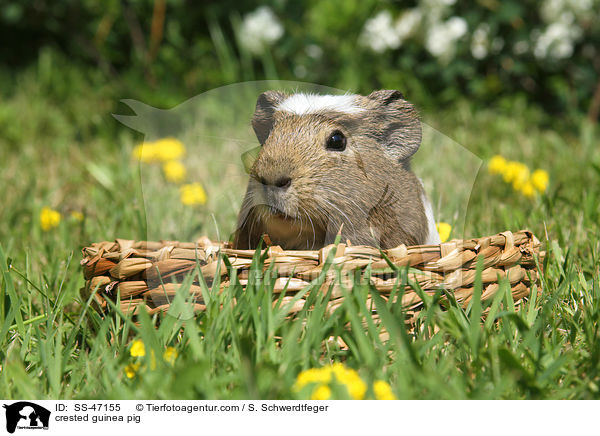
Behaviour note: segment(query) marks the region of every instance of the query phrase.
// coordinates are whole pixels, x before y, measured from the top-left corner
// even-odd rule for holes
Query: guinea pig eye
[[[346,138],[344,134],[338,130],[336,130],[330,134],[326,142],[326,149],[336,151],[341,151],[345,150],[346,146]]]

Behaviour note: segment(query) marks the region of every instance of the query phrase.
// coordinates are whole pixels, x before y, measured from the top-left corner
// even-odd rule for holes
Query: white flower
[[[467,23],[463,18],[459,17],[451,17],[446,23],[446,27],[447,27],[449,34],[453,39],[457,39],[461,37],[466,33],[467,29]]]
[[[397,48],[401,45],[402,41],[393,24],[392,16],[388,10],[380,12],[372,18],[368,20],[365,24],[361,38],[362,43],[366,45],[376,52],[380,53],[388,49],[393,49]]]
[[[413,8],[404,13],[397,21],[395,25],[396,31],[402,40],[404,40],[415,32],[422,20],[422,15],[421,11],[417,8]]]
[[[498,36],[492,40],[491,47],[493,52],[495,53],[499,53],[504,46],[504,40],[503,38]]]
[[[294,68],[294,74],[299,78],[305,78],[307,74],[307,70],[305,66],[301,65],[296,65]]]
[[[478,26],[473,33],[471,41],[471,50],[472,56],[476,59],[481,59],[485,58],[488,54],[488,46],[489,44],[488,37],[490,29],[488,23],[483,23]]]
[[[513,49],[514,54],[519,55],[525,54],[529,49],[529,42],[525,40],[522,40],[518,41],[514,44]]]
[[[576,16],[585,18],[593,9],[594,1],[592,0],[545,0],[542,4],[540,10],[543,20],[547,23],[552,23],[557,21],[561,21],[562,14],[569,12]]]
[[[447,62],[454,56],[455,48],[455,42],[465,34],[467,30],[467,25],[465,19],[458,17],[451,17],[448,21],[441,23],[437,23],[431,26],[426,37],[425,45],[427,50],[434,56],[443,62]]]
[[[574,16],[569,13],[561,14],[560,20],[554,22],[547,26],[545,30],[536,37],[533,52],[536,58],[541,59],[547,58],[560,59],[564,59],[568,58],[572,55],[575,41],[580,38],[582,31],[574,22]]]
[[[361,36],[361,42],[376,52],[380,53],[386,50],[399,48],[405,40],[415,32],[420,23],[422,18],[422,14],[416,7],[404,13],[395,23],[389,11],[382,11],[366,22]]]
[[[310,44],[305,47],[305,51],[307,55],[315,59],[319,59],[322,55],[323,53],[323,49],[319,46],[315,44]]]
[[[559,41],[552,47],[551,56],[557,59],[563,59],[571,57],[573,50],[573,45],[571,41],[565,40],[561,40],[563,41]]]
[[[551,22],[556,21],[562,12],[565,5],[565,0],[547,0],[542,3],[540,10],[540,14],[542,18],[545,22]]]
[[[448,8],[455,3],[455,0],[421,0],[419,3],[422,8],[425,9],[425,13],[427,20],[431,23],[437,23],[445,14]]]
[[[265,49],[279,39],[284,34],[284,29],[282,25],[271,9],[267,6],[261,6],[254,11],[246,15],[243,20],[239,30],[240,42],[246,49],[255,54],[259,54],[263,53]]]

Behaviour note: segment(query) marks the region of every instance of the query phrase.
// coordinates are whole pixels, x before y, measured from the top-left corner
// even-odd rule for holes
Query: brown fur
[[[364,244],[389,248],[404,244],[411,245],[424,243],[428,233],[427,220],[421,199],[423,192],[420,182],[410,169],[409,159],[419,147],[421,140],[421,128],[415,109],[396,91],[377,91],[367,96],[357,96],[357,104],[366,111],[356,114],[328,111],[300,115],[273,109],[288,96],[271,90],[259,96],[252,124],[262,148],[251,170],[249,183],[239,216],[233,245],[238,248],[256,248],[263,233],[267,233],[274,244],[280,245],[286,249],[315,249],[333,242],[340,229],[342,241],[349,239],[353,245]],[[327,150],[325,144],[328,137],[335,129],[343,132],[347,139],[346,149],[342,152]],[[277,187],[287,178],[292,179],[289,188]]]

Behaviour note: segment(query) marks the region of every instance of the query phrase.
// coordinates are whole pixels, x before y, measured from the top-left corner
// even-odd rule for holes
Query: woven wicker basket
[[[356,273],[370,265],[370,280],[385,300],[398,284],[397,269],[391,268],[389,262],[400,267],[408,267],[408,279],[419,285],[424,292],[432,294],[440,289],[453,293],[456,301],[466,306],[472,297],[478,258],[483,258],[482,284],[482,300],[489,300],[499,288],[499,279],[508,278],[516,305],[529,296],[532,286],[539,279],[536,258],[543,258],[538,239],[529,231],[524,230],[513,233],[509,231],[492,236],[465,240],[455,240],[439,245],[401,246],[383,251],[385,258],[380,250],[372,247],[345,244],[331,245],[316,251],[286,251],[277,246],[268,246],[264,268],[271,267],[276,276],[273,294],[277,299],[285,289],[284,302],[292,300],[294,294],[308,286],[321,275],[329,254],[335,249],[331,265],[320,288],[330,292],[329,309],[333,311],[342,304],[344,294],[340,287],[351,290],[353,282],[351,278],[340,280],[339,271]],[[94,307],[103,314],[111,311],[106,299],[115,301],[124,313],[133,316],[140,310],[146,310],[150,315],[168,310],[183,278],[199,267],[204,280],[210,285],[219,270],[221,277],[221,290],[229,286],[228,270],[220,255],[226,255],[237,274],[237,279],[246,286],[254,250],[234,250],[226,243],[216,243],[202,237],[195,244],[174,241],[142,242],[118,239],[114,242],[99,242],[83,249],[83,267],[86,285],[82,290],[82,296],[87,299],[94,291]],[[422,300],[411,286],[406,286],[401,303],[408,314],[406,322],[409,326],[422,306]],[[189,293],[195,298],[195,311],[205,310],[198,281],[192,283]],[[301,310],[307,300],[301,298],[289,307],[289,317]]]

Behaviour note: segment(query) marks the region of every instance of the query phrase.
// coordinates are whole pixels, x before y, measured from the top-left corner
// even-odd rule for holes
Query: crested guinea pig
[[[410,158],[419,148],[421,141],[421,124],[415,109],[396,90],[380,90],[367,95],[319,95],[298,93],[289,95],[276,91],[263,92],[258,98],[252,124],[261,148],[250,170],[249,182],[239,215],[233,246],[242,249],[256,248],[263,234],[267,234],[273,243],[287,249],[316,249],[333,242],[340,231],[342,242],[348,240],[354,245],[366,245],[390,248],[400,245],[440,244],[431,207],[420,181],[411,170]]]

